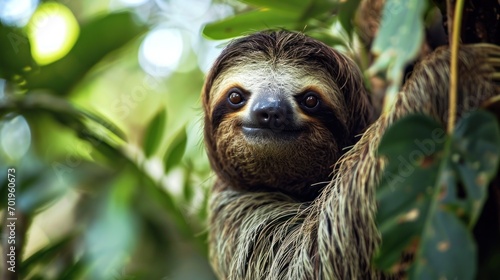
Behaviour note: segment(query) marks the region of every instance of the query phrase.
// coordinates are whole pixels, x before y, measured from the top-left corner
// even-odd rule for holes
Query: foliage
[[[388,79],[390,82],[385,99],[385,107],[389,108],[392,104],[398,91],[403,79],[403,70],[408,62],[415,58],[419,54],[421,43],[424,37],[423,22],[423,18],[426,6],[426,1],[387,1],[384,7],[380,31],[373,44],[372,51],[377,57],[370,70],[373,73],[386,69]]]
[[[340,46],[347,47],[353,57],[359,51],[354,49],[352,34],[357,31],[354,24],[355,15],[361,0],[341,1],[319,0],[280,2],[282,1],[274,1],[245,0],[244,2],[256,7],[256,9],[207,25],[204,29],[204,34],[210,38],[217,39],[225,39],[241,35],[252,31],[273,28],[280,28],[301,31],[332,46]],[[391,83],[390,92],[396,93],[401,83],[403,70],[407,63],[416,57],[420,46],[423,40],[423,22],[422,18],[425,11],[426,1],[413,0],[404,2],[395,0],[388,0],[385,5],[379,34],[374,43],[372,51],[377,54],[378,58],[370,70],[372,74],[383,71],[387,71],[386,77]],[[360,65],[368,65],[367,61],[362,61]]]
[[[30,41],[23,29],[0,23],[0,77],[7,80],[6,94],[0,101],[0,131],[3,140],[0,152],[1,208],[7,209],[8,185],[6,169],[16,169],[15,192],[16,202],[12,216],[16,218],[16,270],[21,279],[121,279],[133,276],[142,279],[158,279],[165,277],[183,278],[179,262],[191,261],[191,265],[200,269],[191,272],[192,277],[199,277],[201,273],[204,279],[213,279],[206,257],[206,236],[203,229],[206,215],[206,199],[196,200],[198,182],[208,178],[208,163],[201,157],[205,167],[193,166],[192,162],[200,161],[200,155],[187,154],[187,133],[185,127],[172,137],[174,127],[167,124],[167,108],[160,109],[147,125],[143,137],[142,151],[136,153],[129,151],[133,144],[130,131],[124,131],[116,121],[108,119],[87,104],[76,99],[95,79],[95,73],[104,71],[121,59],[126,59],[127,51],[151,27],[137,19],[133,11],[117,11],[93,17],[81,24],[78,39],[69,52],[59,60],[43,66],[37,65],[30,54]],[[179,181],[184,189],[180,197],[167,190],[166,176],[181,169],[184,177]],[[62,228],[59,232],[53,232],[33,248],[32,240],[38,241],[40,219]],[[151,171],[151,163],[163,154],[166,170],[159,175]],[[14,279],[2,263],[2,279]],[[56,209],[68,209],[59,204],[71,204],[70,212],[55,214]],[[165,152],[165,142],[174,142]],[[23,149],[26,144],[27,153],[13,153]],[[185,256],[178,258],[179,251],[187,252]],[[6,223],[7,214],[4,210],[2,220]],[[28,142],[19,140],[33,139],[32,147]]]
[[[433,120],[423,116],[413,115],[402,119],[388,130],[381,141],[379,148],[380,155],[387,158],[388,162],[377,197],[379,207],[377,219],[383,242],[378,255],[375,259],[375,264],[382,269],[389,270],[395,265],[405,251],[415,253],[414,261],[409,270],[411,279],[451,279],[456,278],[473,279],[476,272],[475,261],[477,257],[476,247],[471,232],[480,214],[487,196],[488,184],[497,175],[500,151],[500,131],[495,117],[488,113],[479,111],[466,116],[459,122],[453,135],[447,136],[444,128]]]
[[[68,54],[63,58],[55,62],[45,66],[41,66],[38,70],[29,72],[26,76],[26,87],[31,90],[36,89],[47,89],[56,94],[64,95],[69,93],[71,89],[83,76],[87,72],[106,55],[119,48],[140,34],[146,31],[146,26],[136,24],[133,15],[128,12],[120,12],[110,14],[104,17],[96,18],[81,27],[81,31],[76,43]],[[99,41],[96,45],[95,38],[107,38]],[[54,75],[54,73],[65,73],[65,75]]]
[[[177,73],[165,81],[152,80],[171,95],[127,97],[122,91],[129,80],[133,80],[133,92],[151,91],[151,81],[129,70],[137,68],[137,61],[130,56],[137,48],[137,43],[153,26],[139,20],[133,9],[95,14],[83,20],[79,18],[80,32],[76,43],[64,57],[48,65],[38,66],[30,52],[30,40],[23,29],[0,23],[0,78],[7,80],[5,96],[0,96],[0,193],[2,210],[7,208],[8,184],[7,168],[16,168],[16,216],[19,225],[16,245],[21,278],[26,279],[154,279],[213,278],[207,259],[205,222],[206,218],[207,188],[211,183],[208,163],[201,148],[199,127],[191,119],[200,117],[200,111],[182,112],[196,106],[202,83],[201,72]],[[486,186],[496,170],[499,151],[498,127],[492,117],[483,112],[465,118],[451,136],[441,133],[430,152],[414,143],[419,138],[424,144],[441,126],[423,117],[409,117],[389,130],[380,147],[380,153],[389,157],[388,174],[401,174],[397,160],[402,154],[410,157],[407,167],[413,169],[402,179],[406,188],[393,188],[389,176],[382,184],[377,198],[381,204],[378,219],[384,242],[374,263],[384,269],[389,269],[402,251],[420,239],[411,273],[418,278],[437,275],[474,277],[475,244],[470,234],[486,199]],[[280,28],[301,31],[343,51],[354,58],[367,75],[383,72],[392,89],[398,91],[405,64],[416,56],[416,50],[409,51],[407,46],[420,46],[423,35],[423,15],[429,8],[421,1],[386,1],[381,29],[373,47],[379,58],[369,72],[368,50],[359,46],[357,23],[354,19],[361,1],[310,0],[276,1],[246,0],[235,6],[238,11],[235,15],[206,25],[202,34],[211,39],[227,39],[263,29]],[[56,229],[48,237],[36,231],[40,221],[53,224]],[[24,156],[18,157],[25,144],[21,137],[31,137],[32,144]],[[97,90],[99,83],[112,84],[111,92]],[[33,247],[35,236],[45,236],[44,241]],[[423,263],[424,259],[433,260],[435,272],[430,272],[430,265]],[[189,274],[178,272],[187,260]],[[109,104],[95,104],[95,95]],[[412,151],[419,151],[425,156],[413,158]],[[67,2],[74,13],[77,4]],[[180,185],[176,192],[170,185]],[[444,229],[435,235],[434,228]],[[399,40],[390,40],[396,33]]]

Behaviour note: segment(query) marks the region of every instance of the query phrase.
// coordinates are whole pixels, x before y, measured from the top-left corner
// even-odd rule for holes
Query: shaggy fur
[[[211,195],[209,239],[211,263],[220,279],[376,279],[384,276],[370,267],[371,258],[380,241],[374,218],[376,210],[375,191],[385,162],[378,158],[376,152],[381,136],[393,122],[408,114],[418,112],[429,115],[445,123],[448,104],[449,50],[440,48],[419,64],[399,95],[393,109],[368,127],[371,117],[368,99],[362,85],[362,78],[356,66],[347,58],[319,42],[300,34],[283,31],[271,31],[254,34],[234,41],[223,51],[207,78],[203,94],[205,114],[205,138],[208,154],[217,179]],[[300,144],[289,152],[276,143],[259,148],[259,143],[251,143],[242,136],[239,126],[248,109],[230,110],[220,105],[225,102],[228,88],[234,86],[243,77],[253,82],[243,81],[243,86],[257,89],[259,85],[280,85],[284,88],[305,87],[311,82],[320,89],[320,95],[325,104],[325,108],[336,121],[329,122],[314,115],[307,115],[293,107],[293,113],[298,122],[311,128],[300,135]],[[498,64],[500,47],[488,45],[462,46],[459,57],[460,93],[459,106],[461,114],[476,108],[489,97],[500,94],[500,88],[492,78],[500,78],[492,64]],[[311,178],[330,182],[312,199],[301,199],[309,186]],[[329,178],[320,166],[329,168],[335,162],[333,177]],[[262,182],[271,182],[276,185],[259,188]],[[308,185],[299,184],[300,176],[305,176]],[[342,149],[354,145],[350,150],[342,156]],[[355,136],[367,129],[357,143]],[[309,165],[318,170],[318,174],[311,171]]]
[[[224,50],[213,66],[206,80],[203,96],[205,115],[205,140],[209,157],[213,168],[219,177],[236,189],[253,190],[278,190],[294,195],[301,200],[317,196],[320,185],[311,185],[328,179],[332,166],[342,154],[342,148],[354,144],[356,135],[360,134],[372,120],[371,107],[368,96],[363,86],[361,74],[354,62],[322,43],[302,35],[283,31],[277,32],[260,33],[234,41]],[[280,141],[261,143],[247,140],[241,132],[241,125],[249,115],[254,95],[279,95],[287,97],[292,109],[288,114],[292,122],[304,131],[296,141]],[[295,100],[296,96],[313,89],[322,99],[321,110],[316,115],[307,114],[300,110]],[[240,110],[232,110],[227,103],[227,91],[237,86],[250,94],[249,104]],[[359,108],[355,112],[348,108]]]

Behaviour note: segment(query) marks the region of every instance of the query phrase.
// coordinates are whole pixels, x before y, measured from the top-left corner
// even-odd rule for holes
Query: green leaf
[[[464,117],[457,125],[456,129],[453,135],[453,142],[452,163],[464,186],[467,194],[467,213],[470,218],[470,227],[475,224],[480,214],[488,193],[488,186],[491,181],[497,174],[500,152],[500,133],[498,123],[494,115],[485,111],[478,111]]]
[[[79,259],[73,263],[69,266],[65,268],[63,272],[61,272],[61,276],[59,276],[59,279],[84,279],[83,274],[85,274],[85,272],[88,272],[83,259]]]
[[[187,140],[187,136],[185,128],[182,128],[177,134],[169,146],[164,156],[165,173],[167,173],[175,166],[179,164],[184,154],[186,148]]]
[[[260,30],[278,28],[293,29],[299,17],[300,16],[275,10],[258,10],[256,11],[252,11],[227,18],[217,22],[207,24],[203,30],[203,34],[208,37],[215,40],[226,39],[242,35]]]
[[[353,21],[354,21],[356,13],[360,3],[361,3],[361,0],[349,0],[340,4],[339,7],[338,18],[340,23],[344,29],[348,33],[349,37],[351,37],[353,33],[354,27]]]
[[[124,132],[117,126],[105,117],[96,112],[92,112],[85,109],[79,108],[77,108],[77,109],[81,115],[87,118],[88,120],[93,122],[108,130],[121,140],[126,140],[126,136]]]
[[[186,164],[184,170],[184,176],[183,181],[184,183],[182,188],[183,192],[183,198],[187,203],[191,202],[193,198],[195,193],[194,191],[194,187],[191,180],[189,179],[192,177],[193,169],[193,163],[188,159],[187,161],[186,159]]]
[[[31,71],[35,66],[31,53],[30,43],[26,35],[19,29],[4,25],[0,22],[0,76],[7,79],[18,83],[22,83],[27,72]]]
[[[432,160],[431,156],[443,149],[446,138],[445,132],[441,125],[431,118],[419,115],[410,115],[400,120],[386,131],[381,140],[378,151],[380,155],[385,155],[389,160],[388,164],[386,168],[386,172],[393,172],[402,177],[399,181],[403,182],[419,165],[424,163],[429,164],[429,162],[419,162],[423,160]]]
[[[63,58],[51,64],[40,67],[39,71],[31,72],[27,77],[26,89],[47,89],[61,95],[68,94],[71,89],[78,83],[89,70],[108,54],[118,49],[135,38],[140,34],[144,32],[147,28],[137,22],[133,13],[127,11],[109,14],[103,17],[97,18],[81,27],[80,35],[70,52]]]
[[[301,20],[305,22],[309,19],[314,19],[321,18],[320,15],[327,14],[329,18],[332,14],[338,13],[339,1],[337,0],[312,0],[306,8],[302,14],[301,19]]]
[[[168,214],[172,219],[175,223],[176,230],[177,230],[184,236],[190,237],[194,238],[195,234],[190,224],[185,217],[183,212],[177,207],[176,200],[168,193],[163,189],[160,188],[156,185],[148,178],[144,185],[144,189],[147,197],[151,199],[160,205],[164,212]]]
[[[212,39],[226,39],[243,35],[260,30],[272,29],[305,30],[308,25],[313,26],[308,29],[315,29],[316,25],[325,26],[325,20],[319,15],[328,14],[324,17],[333,18],[330,16],[337,11],[339,1],[331,0],[314,0],[302,1],[298,0],[286,1],[245,0],[246,3],[260,9],[240,14],[206,25],[203,31],[204,35]],[[320,24],[309,21],[315,19]]]
[[[476,272],[476,247],[470,231],[465,225],[464,220],[472,227],[479,215],[486,197],[487,186],[497,171],[500,152],[500,132],[494,116],[485,112],[474,112],[460,120],[452,137],[447,137],[442,127],[435,121],[427,117],[413,115],[401,119],[387,130],[379,145],[379,154],[388,160],[377,194],[377,203],[379,207],[376,219],[382,238],[382,244],[374,260],[374,265],[383,270],[390,270],[401,258],[404,252],[411,251],[414,255],[414,262],[408,272],[411,279],[473,279]],[[458,187],[461,182],[465,187],[467,196],[463,199],[458,196]]]
[[[424,37],[424,26],[423,19],[425,11],[426,1],[418,0],[401,1],[399,0],[388,0],[384,6],[381,24],[372,47],[372,52],[378,57],[368,71],[373,75],[383,70],[387,71],[387,77],[390,82],[388,93],[389,104],[394,101],[394,96],[399,90],[403,76],[403,72],[404,68],[408,62],[415,58],[419,51]]]
[[[430,219],[431,223],[425,229],[420,246],[422,251],[421,255],[417,255],[415,263],[410,269],[409,273],[411,279],[474,279],[476,271],[476,248],[471,234],[462,222],[453,214],[443,209],[437,209]]]
[[[0,103],[0,117],[10,112],[19,112],[27,116],[37,117],[37,114],[44,113],[50,115],[61,124],[73,130],[78,136],[87,140],[95,147],[108,152],[108,148],[115,149],[120,141],[125,139],[124,133],[112,123],[99,115],[77,108],[72,104],[63,98],[58,97],[53,95],[41,92],[37,92],[17,99],[9,99]]]
[[[321,31],[320,31],[314,30],[316,31],[312,31],[306,32],[307,35],[316,39],[330,46],[339,46],[337,45],[343,46],[347,46],[347,44],[346,40],[339,36],[327,30]]]
[[[255,7],[266,8],[283,11],[284,12],[288,12],[297,15],[301,14],[304,9],[310,4],[311,0],[306,1],[302,0],[277,1],[255,0],[242,0],[242,2],[246,3]]]
[[[40,264],[44,264],[48,263],[58,255],[66,246],[70,245],[74,238],[74,236],[68,235],[46,246],[33,254],[28,258],[22,262],[20,270],[26,272],[31,270],[35,265]]]
[[[163,108],[155,115],[147,127],[143,142],[143,148],[145,155],[147,158],[151,157],[158,148],[163,140],[163,136],[167,119],[167,115],[166,108]]]
[[[375,259],[375,266],[387,271],[401,256],[402,252],[406,250],[422,231],[430,204],[442,151],[445,140],[443,128],[431,118],[416,115],[412,115],[402,119],[388,129],[381,140],[379,147],[379,154],[386,157],[388,161],[377,195],[377,203],[379,207],[377,215],[377,223],[383,239],[382,245],[379,249],[378,255]]]

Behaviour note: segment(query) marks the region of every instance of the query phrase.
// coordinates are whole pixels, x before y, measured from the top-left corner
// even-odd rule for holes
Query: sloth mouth
[[[297,139],[300,134],[301,134],[303,130],[299,128],[282,128],[276,127],[278,128],[261,127],[247,126],[243,125],[242,130],[243,134],[247,137],[254,138],[268,139],[285,140],[293,140]]]

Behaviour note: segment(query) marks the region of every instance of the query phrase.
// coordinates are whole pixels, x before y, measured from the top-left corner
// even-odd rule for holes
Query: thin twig
[[[454,130],[456,120],[457,102],[458,71],[458,56],[462,16],[462,13],[464,4],[464,0],[457,0],[455,6],[455,10],[452,21],[453,23],[453,27],[451,31],[452,36],[451,45],[451,55],[450,76],[449,99],[448,131],[450,135]],[[449,16],[448,19],[448,30],[450,30],[450,22],[451,18]],[[448,5],[447,9],[449,10],[453,7],[449,6]],[[448,12],[448,17],[450,14],[450,12]],[[450,0],[448,2],[450,5]]]

